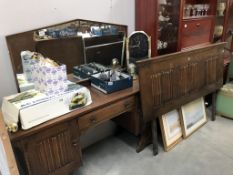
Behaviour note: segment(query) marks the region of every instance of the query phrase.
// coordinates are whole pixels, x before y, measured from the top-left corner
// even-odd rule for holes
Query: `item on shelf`
[[[222,36],[223,32],[223,26],[221,25],[217,25],[216,27],[215,25],[214,31],[214,35],[215,37],[219,37]]]
[[[210,7],[210,4],[203,4],[204,14],[205,15],[206,15],[207,17],[208,13]]]
[[[162,49],[166,49],[168,47],[168,43],[163,41],[158,40],[157,47],[158,50]]]
[[[44,59],[43,55],[40,54],[40,53],[28,51],[22,51],[21,54],[22,68],[23,66],[23,72],[27,81],[30,82],[34,81],[33,80],[32,74],[33,70],[33,66],[39,62],[40,60]]]
[[[184,16],[186,17],[190,17],[191,15],[192,5],[190,4],[186,4],[184,8]]]
[[[167,4],[167,0],[159,0],[159,4],[166,5]]]
[[[59,28],[55,27],[46,29],[41,29],[35,32],[34,35],[34,39],[37,40],[52,39],[65,38],[78,36],[77,35],[78,30],[76,26],[72,25],[68,25],[70,26],[66,26]]]
[[[38,125],[42,123],[65,114],[78,107],[86,106],[92,103],[91,95],[89,90],[85,87],[73,83],[69,83],[67,91],[54,95],[47,95],[36,90],[32,90],[26,91],[22,93],[17,94],[6,97],[3,98],[2,109],[4,120],[6,124],[11,132],[16,132],[19,122],[20,121],[22,129],[28,129]]]
[[[224,16],[224,12],[226,8],[226,3],[225,2],[221,2],[217,4],[217,9],[219,17],[220,16]]]
[[[73,69],[73,73],[74,77],[78,78],[79,79],[86,79],[90,77],[92,75],[97,73],[106,71],[110,69],[110,68],[107,67],[101,64],[95,62],[91,62],[93,63],[90,63],[78,66],[74,66]]]
[[[94,36],[100,36],[113,35],[117,35],[118,33],[119,32],[117,27],[110,25],[103,25],[101,26],[92,26],[90,27],[91,31],[91,35]]]
[[[159,12],[159,18],[158,16],[159,21],[169,21],[171,19],[168,17],[166,17],[162,15],[162,12]]]
[[[34,83],[32,82],[28,82],[25,76],[25,74],[17,74],[16,77],[17,77],[17,81],[19,86],[20,92],[22,92],[32,89],[36,88],[34,86]]]
[[[91,75],[90,80],[91,78],[91,86],[92,86],[103,92],[107,94],[131,87],[132,87],[133,84],[132,80],[133,80],[131,76],[125,73],[121,73],[123,72],[109,70],[109,71],[102,72],[97,74]]]

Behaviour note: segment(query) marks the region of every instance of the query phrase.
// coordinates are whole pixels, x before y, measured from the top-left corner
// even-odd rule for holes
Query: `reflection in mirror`
[[[33,30],[7,36],[6,38],[9,51],[13,68],[15,75],[23,73],[22,61],[20,56],[21,52],[27,50],[40,53],[44,56],[52,59],[59,63],[65,64],[67,69],[68,77],[72,77],[73,69],[74,66],[78,66],[87,63],[96,62],[102,64],[106,66],[110,65],[112,59],[116,58],[120,60],[120,64],[123,65],[124,59],[124,38],[127,34],[127,26],[115,24],[93,21],[76,19],[74,20]],[[18,91],[20,91],[19,84],[17,80],[17,76],[15,76],[16,82],[18,87]]]

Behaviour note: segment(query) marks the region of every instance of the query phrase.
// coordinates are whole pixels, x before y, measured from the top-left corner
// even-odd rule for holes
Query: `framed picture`
[[[181,123],[183,134],[185,138],[189,136],[190,135],[204,124],[207,122],[206,112],[205,109],[204,100],[203,98],[199,98],[181,107],[182,116],[181,121]]]
[[[176,110],[174,110],[166,114],[161,116],[160,119],[160,123],[162,134],[164,146],[165,151],[169,151],[172,148],[178,143],[182,140],[182,131],[180,121],[180,116],[178,111]]]

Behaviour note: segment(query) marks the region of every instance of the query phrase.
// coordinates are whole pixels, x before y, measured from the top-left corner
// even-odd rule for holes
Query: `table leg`
[[[212,92],[212,111],[211,120],[214,121],[216,120],[216,90],[213,94]]]
[[[138,153],[142,151],[145,147],[152,143],[151,125],[151,123],[149,122],[145,124],[143,124],[141,132],[137,146],[136,151]]]
[[[157,155],[158,153],[158,142],[157,127],[157,123],[156,119],[153,119],[152,122],[152,136],[153,150],[153,155]]]

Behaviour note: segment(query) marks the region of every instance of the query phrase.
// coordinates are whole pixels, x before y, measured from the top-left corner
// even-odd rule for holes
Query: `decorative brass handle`
[[[92,124],[96,124],[97,123],[97,119],[93,116],[89,119]]]
[[[79,141],[77,140],[73,140],[72,143],[73,146],[76,147],[79,145]]]
[[[127,108],[131,107],[130,106],[130,101],[129,103],[128,101],[124,103],[124,107]]]
[[[200,25],[200,23],[198,23],[197,22],[196,27],[199,27]]]
[[[76,147],[78,146],[78,143],[77,142],[73,142],[73,146]]]

